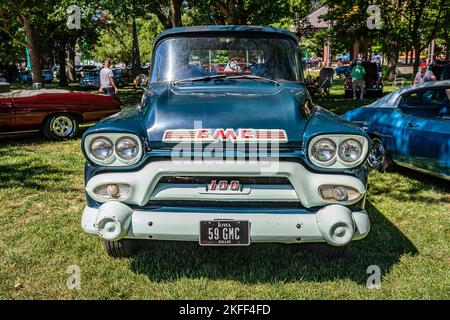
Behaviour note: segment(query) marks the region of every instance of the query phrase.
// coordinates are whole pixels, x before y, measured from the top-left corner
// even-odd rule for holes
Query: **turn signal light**
[[[106,185],[101,185],[95,188],[94,192],[96,195],[105,199],[121,199],[125,198],[130,194],[131,186],[127,184],[104,184]]]
[[[344,202],[352,201],[358,199],[361,195],[359,191],[354,188],[346,186],[340,185],[323,185],[319,187],[319,191],[322,198],[327,201],[331,201]]]

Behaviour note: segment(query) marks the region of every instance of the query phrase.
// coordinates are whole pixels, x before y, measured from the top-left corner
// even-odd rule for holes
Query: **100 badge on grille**
[[[244,246],[250,244],[250,226],[249,221],[241,221],[233,220],[219,221],[216,220],[212,221],[200,221],[200,245],[213,246]]]

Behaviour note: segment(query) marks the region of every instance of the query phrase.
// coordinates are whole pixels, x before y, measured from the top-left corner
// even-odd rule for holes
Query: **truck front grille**
[[[298,196],[293,186],[288,178],[284,177],[244,176],[178,176],[161,176],[151,193],[150,201],[182,201],[186,203],[194,201],[208,205],[215,203],[219,205],[223,205],[233,203],[248,202],[251,207],[258,203],[271,202],[288,202],[299,203]],[[231,181],[239,181],[239,188],[232,190],[229,188],[219,190],[219,188],[211,189],[212,180],[217,184],[224,180],[231,185]]]
[[[235,180],[239,181],[242,185],[251,184],[278,185],[291,185],[289,179],[282,177],[236,177],[210,176],[165,176],[159,179],[159,183],[178,184],[209,184],[213,180]]]

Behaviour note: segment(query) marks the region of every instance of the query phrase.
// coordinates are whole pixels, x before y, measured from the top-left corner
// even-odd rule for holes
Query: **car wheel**
[[[333,246],[326,243],[306,243],[304,244],[293,244],[289,246],[292,252],[297,252],[301,251],[305,252],[309,252],[325,258],[329,258],[333,259],[347,257],[350,253],[350,243],[344,246]]]
[[[78,132],[79,126],[77,119],[73,116],[68,114],[56,114],[48,117],[44,123],[43,132],[46,137],[52,140],[64,140],[73,138],[76,134]]]
[[[392,162],[384,145],[382,141],[377,138],[372,138],[371,148],[368,159],[368,163],[371,168],[378,171],[383,172],[392,167]]]
[[[103,240],[104,248],[108,255],[115,258],[126,257],[130,257],[136,254],[141,247],[142,246],[139,240],[127,239],[122,239],[117,241],[113,241]]]

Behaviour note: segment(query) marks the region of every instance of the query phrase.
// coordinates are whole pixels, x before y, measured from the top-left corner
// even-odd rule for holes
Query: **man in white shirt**
[[[104,63],[104,67],[100,72],[100,86],[99,91],[102,92],[107,95],[115,95],[118,91],[118,89],[114,81],[114,76],[113,71],[109,68],[111,64],[109,59],[106,59]]]
[[[435,81],[436,81],[436,78],[432,71],[427,69],[424,65],[419,72],[418,70],[414,80],[414,84],[418,84],[426,82]]]

